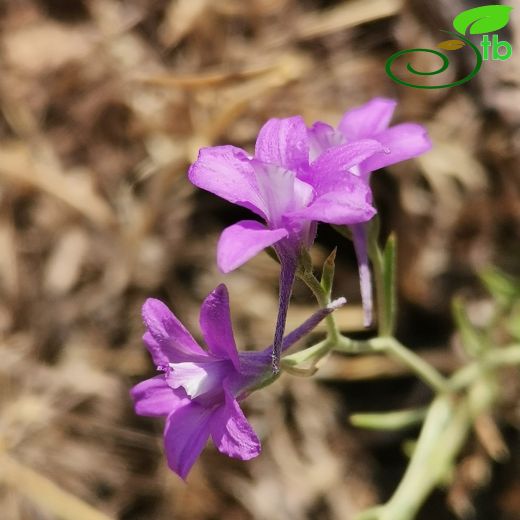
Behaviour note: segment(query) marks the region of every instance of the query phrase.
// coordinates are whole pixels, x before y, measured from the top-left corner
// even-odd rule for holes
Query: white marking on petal
[[[294,186],[294,195],[293,202],[291,208],[287,208],[291,211],[296,211],[300,209],[308,206],[312,201],[314,197],[314,191],[313,187],[309,184],[295,177]]]
[[[362,176],[361,175],[361,173],[359,165],[354,165],[356,166],[351,167],[348,171],[354,175],[358,177]]]
[[[174,363],[170,363],[171,372],[167,377],[167,381],[170,387],[175,388],[183,387],[189,397],[194,398],[210,391],[222,381],[222,375],[223,371],[222,362],[213,361],[206,363],[196,363],[190,362]]]
[[[291,205],[294,197],[294,184],[295,176],[294,172],[273,165],[256,162],[254,164],[258,188],[267,209],[269,224],[276,226],[280,224],[282,216]]]
[[[257,161],[254,164],[258,187],[262,198],[268,210],[268,225],[276,227],[281,225],[284,214],[296,211],[309,205],[313,200],[315,193],[313,187],[309,184],[297,178],[295,172],[281,168],[275,165],[261,163]]]

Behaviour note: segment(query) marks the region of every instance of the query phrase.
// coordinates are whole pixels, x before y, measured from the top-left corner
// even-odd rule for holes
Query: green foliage
[[[513,305],[510,315],[507,320],[506,324],[506,328],[508,332],[516,341],[520,341],[520,300]]]
[[[485,335],[472,324],[468,317],[462,301],[460,298],[454,298],[452,304],[452,313],[457,328],[460,334],[463,348],[470,357],[477,357],[483,353],[486,349],[486,344]]]
[[[300,250],[299,261],[299,268],[303,273],[308,274],[312,274],[313,271],[312,260],[308,250],[307,250],[303,248]]]
[[[476,326],[470,320],[462,300],[457,298],[453,300],[452,310],[456,328],[467,356],[463,365],[450,374],[445,375],[418,354],[399,342],[394,336],[397,311],[396,276],[397,247],[394,235],[389,237],[382,249],[379,244],[379,220],[377,216],[366,224],[367,247],[375,278],[378,319],[378,336],[368,339],[360,340],[347,337],[339,331],[332,315],[327,317],[327,338],[317,344],[285,357],[281,364],[288,373],[300,376],[310,376],[316,372],[318,362],[332,350],[350,355],[369,353],[388,356],[405,366],[434,392],[433,402],[424,407],[380,413],[359,413],[351,415],[350,420],[354,426],[371,430],[394,431],[420,425],[420,433],[409,452],[409,463],[404,475],[393,495],[386,503],[362,512],[355,520],[415,520],[427,498],[435,488],[449,485],[453,478],[461,451],[481,417],[490,415],[502,398],[501,373],[502,367],[520,367],[520,344],[511,343],[511,337],[520,343],[520,281],[494,268],[489,268],[480,275],[494,302],[493,312],[487,321]],[[336,249],[324,261],[320,281],[313,274],[310,256],[302,252],[298,274],[315,295],[321,307],[329,303],[333,284]],[[352,238],[345,226],[334,226],[345,238]],[[499,455],[488,453],[494,460],[502,460],[508,452],[502,450]],[[500,436],[498,428],[495,433]]]
[[[335,260],[337,249],[338,248],[334,248],[323,264],[322,273],[320,282],[322,287],[329,299],[331,295],[335,270]]]
[[[489,267],[480,274],[480,278],[482,282],[491,295],[496,299],[498,303],[507,307],[511,305],[520,298],[520,280],[517,279],[509,275],[494,267]]]
[[[383,251],[383,287],[384,309],[384,317],[387,330],[391,333],[394,332],[397,314],[396,277],[396,265],[397,259],[396,240],[395,235],[392,234],[388,240]]]
[[[362,413],[354,414],[350,417],[350,421],[354,426],[367,429],[392,431],[404,429],[422,423],[427,413],[427,408],[417,408],[419,409],[403,410],[381,413]]]

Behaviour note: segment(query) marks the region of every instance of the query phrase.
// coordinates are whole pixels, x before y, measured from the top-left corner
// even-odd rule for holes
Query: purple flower
[[[311,161],[333,147],[366,139],[372,139],[377,141],[383,146],[385,153],[374,154],[362,161],[357,168],[353,168],[350,170],[367,179],[373,171],[420,155],[431,148],[431,143],[428,137],[426,129],[421,125],[413,123],[404,123],[389,127],[397,102],[393,100],[384,98],[375,98],[363,105],[345,112],[336,130],[324,122],[316,122],[309,130]]]
[[[267,247],[273,246],[281,262],[279,313],[275,331],[273,355],[273,370],[277,370],[288,305],[301,248],[308,248],[314,241],[317,221],[350,225],[367,221],[376,213],[371,203],[370,189],[367,182],[349,171],[384,148],[375,140],[363,139],[328,149],[311,162],[309,158],[310,148],[308,131],[302,118],[296,116],[284,119],[271,119],[262,128],[257,138],[254,157],[248,156],[246,152],[233,146],[220,146],[200,149],[198,160],[190,167],[189,178],[193,184],[250,210],[265,221],[265,225],[255,220],[243,220],[225,229],[220,238],[217,249],[217,262],[220,269],[226,273],[238,267]]]
[[[368,183],[372,171],[415,157],[431,149],[431,143],[423,126],[412,123],[404,123],[389,127],[390,122],[397,103],[392,99],[376,98],[359,107],[345,112],[336,130],[324,122],[317,122],[309,129],[310,149],[311,160],[319,157],[335,147],[349,143],[353,143],[361,139],[372,139],[377,141],[383,146],[385,153],[372,154],[349,171],[360,176]],[[361,292],[365,315],[365,326],[370,326],[372,319],[372,293],[371,278],[368,262],[366,228],[365,223],[355,223],[350,226],[352,230],[354,244],[359,265]]]
[[[261,449],[260,442],[239,406],[239,402],[252,391],[274,379],[271,369],[272,347],[260,352],[237,352],[231,322],[227,288],[221,284],[208,295],[201,308],[200,319],[200,328],[208,349],[203,349],[180,322],[161,301],[149,298],[143,306],[142,313],[147,330],[143,338],[153,360],[161,374],[138,384],[131,391],[137,414],[154,417],[166,417],[164,435],[165,449],[169,467],[184,479],[210,437],[220,452],[232,457],[247,460],[257,456]],[[283,349],[287,348],[317,325],[325,316],[344,303],[345,299],[340,299],[318,311],[302,325],[283,340]]]

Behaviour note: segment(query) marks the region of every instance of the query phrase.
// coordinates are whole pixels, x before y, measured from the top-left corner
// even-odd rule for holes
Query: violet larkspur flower
[[[131,391],[137,414],[154,417],[166,417],[164,436],[165,450],[169,467],[184,480],[210,436],[219,451],[231,457],[247,460],[257,456],[261,449],[260,442],[239,406],[239,401],[243,399],[252,391],[273,379],[271,368],[272,346],[260,352],[237,352],[231,322],[227,287],[220,285],[208,295],[202,305],[200,315],[200,328],[208,349],[203,349],[180,322],[163,303],[155,299],[148,299],[143,306],[142,313],[147,330],[143,338],[153,360],[161,374],[138,384]],[[342,297],[313,315],[303,324],[284,339],[283,348],[287,348],[310,331],[328,314],[345,302]]]
[[[431,143],[423,126],[413,123],[404,123],[389,127],[397,103],[393,99],[375,98],[361,106],[345,112],[336,130],[324,122],[317,122],[309,129],[310,149],[311,160],[319,157],[332,148],[363,139],[374,139],[382,145],[386,153],[377,153],[368,157],[349,171],[361,177],[369,184],[371,172],[376,170],[420,155],[431,148]],[[372,319],[372,289],[370,272],[368,264],[366,226],[363,222],[350,225],[359,266],[361,292],[365,315],[365,326],[370,326]]]
[[[371,203],[370,188],[365,180],[348,172],[384,148],[377,140],[365,139],[328,149],[311,162],[310,157],[309,134],[302,117],[296,116],[284,119],[271,119],[260,130],[256,143],[254,157],[249,157],[244,150],[231,146],[219,146],[200,149],[197,161],[190,167],[189,178],[192,183],[229,201],[247,208],[264,220],[265,225],[255,220],[243,220],[225,229],[220,238],[217,249],[217,262],[220,269],[226,273],[238,267],[267,247],[273,246],[281,262],[279,309],[273,344],[273,370],[277,372],[288,306],[301,249],[310,247],[315,237],[317,221],[329,223],[351,225],[369,220],[376,212]]]

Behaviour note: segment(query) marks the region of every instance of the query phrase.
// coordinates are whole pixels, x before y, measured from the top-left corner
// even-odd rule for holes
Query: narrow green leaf
[[[312,260],[308,250],[304,248],[303,247],[300,251],[299,258],[299,267],[302,271],[304,273],[312,273],[313,271]]]
[[[512,304],[512,303],[520,298],[520,280],[513,278],[495,267],[491,267],[481,272],[479,276],[482,282],[491,295],[501,304],[506,305]]]
[[[514,316],[516,317],[512,318],[507,322],[506,327],[508,332],[516,341],[520,341],[520,316]]]
[[[462,300],[459,298],[454,298],[452,302],[452,313],[457,329],[461,336],[462,346],[467,354],[472,357],[479,357],[487,348],[483,334],[471,323],[466,313]]]
[[[380,219],[377,213],[367,224],[368,231],[367,234],[367,239],[369,244],[378,244],[380,232]]]
[[[515,340],[520,341],[520,301],[517,301],[513,307],[510,315],[507,320],[506,325],[507,330]]]
[[[395,327],[397,315],[396,276],[396,265],[397,259],[396,240],[395,235],[391,234],[385,246],[383,253],[383,265],[385,312],[386,329],[391,335],[395,331]]]
[[[320,284],[330,299],[330,297],[332,290],[334,276],[335,270],[335,260],[337,249],[338,248],[334,248],[333,250],[324,262],[322,272]]]
[[[392,431],[399,430],[420,424],[426,416],[428,407],[409,410],[403,410],[391,412],[377,413],[366,413],[354,414],[350,417],[350,421],[354,426],[367,429]]]
[[[453,23],[455,30],[461,34],[465,34],[469,28],[469,34],[482,34],[494,32],[506,26],[509,21],[510,13],[513,8],[509,6],[497,5],[488,5],[474,8],[461,12],[454,18]]]

